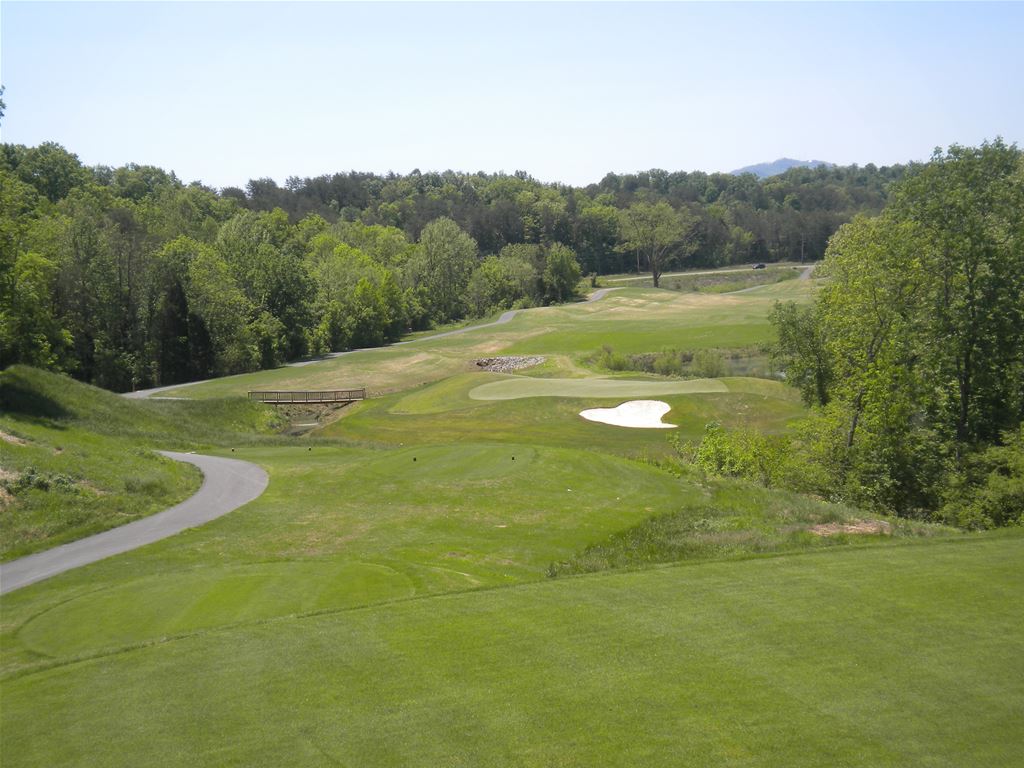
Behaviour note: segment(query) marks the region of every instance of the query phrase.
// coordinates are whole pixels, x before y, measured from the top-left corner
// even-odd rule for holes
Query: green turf
[[[409,389],[470,370],[474,359],[496,355],[539,354],[561,357],[563,365],[572,368],[569,358],[586,356],[606,343],[622,354],[652,352],[667,347],[686,349],[746,347],[774,340],[774,333],[767,318],[775,300],[807,300],[815,288],[815,281],[786,281],[752,293],[726,296],[684,295],[668,290],[625,288],[613,292],[598,301],[532,309],[521,312],[511,322],[439,339],[419,336],[412,344],[361,351],[299,367],[288,367],[229,377],[165,393],[192,399],[244,395],[248,390],[275,389],[322,389],[365,386],[372,397]]]
[[[844,766],[1017,766],[1024,732],[1024,623],[1019,596],[1024,586],[1024,539],[1003,537],[946,545],[859,550],[568,579],[505,589],[428,598],[304,618],[289,618],[169,639],[3,681],[2,729],[4,766],[318,765],[627,766],[641,765]]]
[[[41,380],[45,395],[4,412],[0,425],[52,453],[48,472],[67,472],[71,448],[53,454],[56,435],[84,444],[83,475],[136,472],[117,458],[119,447],[194,447],[255,462],[266,468],[271,482],[261,498],[205,526],[4,595],[0,603],[0,753],[5,767],[43,765],[474,765],[1009,766],[1018,761],[1024,696],[1021,531],[966,536],[923,524],[899,526],[894,536],[818,538],[806,531],[813,523],[859,519],[858,509],[679,471],[664,433],[587,423],[578,410],[615,404],[652,385],[687,388],[664,396],[679,438],[697,439],[708,421],[778,434],[805,412],[795,391],[775,381],[731,377],[703,383],[638,376],[596,378],[579,364],[608,335],[617,350],[679,348],[718,326],[734,341],[771,333],[764,318],[774,298],[807,297],[812,281],[789,281],[732,297],[686,295],[630,288],[599,302],[531,311],[502,326],[182,389],[199,401],[135,403]],[[254,388],[339,386],[365,384],[378,396],[344,410],[341,418],[301,439],[269,436],[271,410],[243,401],[209,399]],[[548,362],[515,377],[478,372],[471,361],[530,344],[549,347]],[[518,399],[478,400],[472,394],[493,387],[514,389]]]
[[[660,457],[672,451],[661,430],[637,430],[584,421],[579,412],[588,407],[614,407],[628,397],[595,398],[523,397],[512,400],[474,400],[469,395],[483,382],[543,382],[547,379],[513,379],[494,374],[464,374],[405,393],[396,394],[359,404],[341,419],[314,433],[326,437],[386,445],[432,444],[484,439],[492,441],[538,445],[583,447],[631,457]],[[775,434],[785,430],[787,424],[805,414],[796,391],[779,383],[763,379],[719,379],[723,391],[659,396],[672,407],[663,420],[680,426],[672,432],[689,441],[700,438],[708,421],[716,421],[730,427],[745,427]],[[646,382],[626,381],[626,388],[632,392]],[[661,380],[658,384],[686,386],[689,382]]]
[[[73,655],[251,618],[371,603],[404,597],[542,579],[547,565],[650,515],[665,514],[701,494],[695,486],[682,487],[670,474],[637,462],[583,450],[469,442],[453,445],[409,447],[375,451],[339,448],[240,447],[232,456],[266,465],[272,482],[264,495],[244,508],[203,527],[134,552],[70,572],[4,598],[7,617],[21,628],[5,638],[5,664],[22,664],[34,654]],[[33,619],[16,608],[49,605],[43,619]],[[66,602],[82,588],[90,593]]]
[[[483,384],[471,390],[468,397],[477,400],[510,400],[537,397],[604,398],[633,398],[683,394],[728,392],[727,385],[716,379],[705,379],[662,381],[593,378],[589,379],[546,379],[522,377],[513,377],[504,380]]]

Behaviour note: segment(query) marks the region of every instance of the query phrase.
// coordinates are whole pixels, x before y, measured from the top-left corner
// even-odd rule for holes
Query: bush
[[[15,494],[27,490],[70,492],[76,492],[76,482],[74,478],[61,473],[46,473],[38,471],[34,466],[28,466],[16,477],[0,481],[0,485],[10,493]]]
[[[681,376],[683,371],[682,368],[682,358],[678,351],[671,349],[665,349],[653,359],[653,372],[665,376]]]
[[[1014,525],[1024,525],[1024,424],[1015,432],[1003,433],[1004,445],[990,447],[968,462],[967,471],[953,482],[945,495],[946,501],[939,516],[946,522],[972,531]]]
[[[701,442],[695,447],[682,445],[676,440],[677,452],[681,458],[711,475],[746,478],[757,482],[766,487],[777,486],[785,474],[785,466],[787,462],[787,446],[781,439],[766,437],[750,430],[726,431],[716,421],[706,425]]]
[[[636,370],[632,365],[632,361],[624,355],[617,353],[608,345],[604,345],[601,349],[592,359],[595,364],[606,369],[615,371]]]
[[[705,349],[694,352],[693,361],[691,367],[691,372],[700,378],[716,378],[728,375],[728,365],[720,353],[715,350]]]

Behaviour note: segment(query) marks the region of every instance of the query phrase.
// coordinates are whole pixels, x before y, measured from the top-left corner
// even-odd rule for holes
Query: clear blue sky
[[[582,184],[599,180],[607,171],[729,169],[782,156],[877,165],[927,158],[934,147],[1001,137],[1024,144],[1024,4],[586,3],[314,3],[0,3],[0,75],[8,108],[0,130],[4,141],[31,145],[54,139],[89,164],[151,163],[214,186],[243,185],[249,178],[303,176],[350,170],[525,170],[541,180]]]

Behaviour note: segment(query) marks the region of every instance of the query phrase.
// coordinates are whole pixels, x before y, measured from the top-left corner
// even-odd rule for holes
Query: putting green
[[[594,378],[590,379],[544,379],[524,377],[514,377],[481,385],[469,391],[469,397],[476,400],[509,400],[533,397],[607,398],[621,397],[626,398],[680,394],[716,393],[729,392],[729,387],[719,379],[705,379],[666,381],[654,381]]]

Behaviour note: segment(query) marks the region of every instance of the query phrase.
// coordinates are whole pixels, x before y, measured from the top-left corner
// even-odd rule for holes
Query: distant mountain
[[[833,164],[825,161],[815,160],[805,161],[788,158],[781,158],[772,162],[762,163],[741,168],[730,172],[733,175],[741,175],[745,173],[752,173],[761,179],[783,173],[793,167],[803,167],[814,168],[820,166],[832,166]]]

